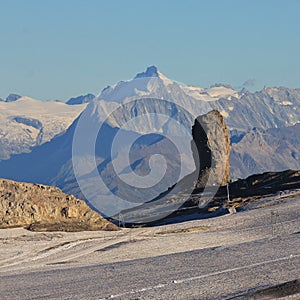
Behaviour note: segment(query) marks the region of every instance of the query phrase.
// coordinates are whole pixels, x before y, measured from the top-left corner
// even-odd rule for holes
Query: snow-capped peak
[[[131,100],[143,97],[157,97],[161,98],[169,93],[167,85],[168,86],[172,85],[174,82],[161,73],[156,66],[150,66],[143,72],[139,73],[131,80],[125,81],[121,81],[113,86],[109,86],[102,90],[101,94],[97,97],[99,101],[100,100],[112,101],[116,102],[121,103],[127,102]]]
[[[97,98],[100,100],[111,101],[121,103],[126,103],[126,102],[144,97],[153,97],[161,99],[177,99],[182,106],[188,100],[182,100],[187,98],[194,101],[213,102],[218,101],[220,98],[230,100],[233,98],[239,98],[238,91],[234,90],[231,86],[225,85],[217,84],[209,88],[208,89],[184,85],[170,79],[159,71],[155,65],[147,67],[146,71],[139,73],[132,80],[126,81],[121,81],[115,85],[106,87]]]

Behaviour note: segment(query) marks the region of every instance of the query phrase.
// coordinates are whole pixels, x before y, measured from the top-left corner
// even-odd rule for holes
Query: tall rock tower
[[[228,129],[220,112],[216,110],[214,110],[206,114],[198,117],[193,125],[192,132],[193,139],[191,143],[191,146],[196,167],[196,172],[198,172],[198,180],[196,183],[195,188],[200,188],[212,185],[225,185],[230,179],[230,164],[229,160],[230,150],[230,141]]]

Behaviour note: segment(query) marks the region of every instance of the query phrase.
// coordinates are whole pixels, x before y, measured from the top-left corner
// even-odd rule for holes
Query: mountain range
[[[6,101],[0,101],[0,160],[10,159],[11,155],[30,152],[33,148],[51,140],[57,135],[66,131],[66,130],[85,108],[86,104],[84,104],[73,106],[60,102],[54,101],[43,101],[35,100],[26,96],[22,97],[17,95],[9,95],[6,99]]]
[[[268,170],[275,171],[283,171],[289,169],[296,170],[300,168],[300,124],[298,123],[294,125],[280,128],[270,128],[266,130],[255,128],[243,134],[240,140],[237,142],[232,141],[230,158],[232,167],[234,168],[231,173],[234,178],[244,178],[254,174],[263,173]]]
[[[280,171],[286,169],[300,169],[299,137],[300,125],[300,89],[293,89],[282,87],[265,88],[253,93],[243,89],[239,91],[226,84],[216,84],[208,88],[203,88],[185,85],[168,78],[152,65],[144,72],[138,73],[132,80],[120,82],[113,86],[108,86],[96,97],[92,94],[72,98],[65,103],[54,101],[43,102],[26,97],[18,97],[13,101],[0,101],[0,177],[29,182],[36,182],[58,186],[68,193],[73,193],[78,197],[84,198],[78,185],[72,160],[74,137],[78,137],[77,125],[84,120],[81,133],[82,151],[94,134],[95,141],[95,159],[85,163],[81,178],[95,178],[88,183],[93,186],[99,171],[104,179],[101,197],[109,197],[107,186],[117,194],[121,193],[129,198],[133,196],[127,185],[122,185],[118,177],[113,173],[114,165],[120,166],[119,173],[125,178],[130,173],[129,179],[135,172],[153,182],[162,175],[150,165],[163,163],[158,159],[153,161],[149,160],[152,154],[163,152],[172,160],[168,165],[175,169],[183,162],[183,169],[180,178],[194,169],[190,148],[191,132],[189,132],[196,117],[215,109],[221,112],[230,131],[232,151],[230,157],[232,177],[244,178],[249,175],[266,171]],[[151,199],[171,185],[175,183],[178,178],[171,172],[163,186],[146,195]],[[173,141],[180,144],[181,162],[173,158],[170,146]],[[114,137],[120,137],[122,142],[112,151]],[[138,192],[133,195],[138,199],[145,197],[144,193]],[[94,132],[97,128],[102,130],[97,136]],[[125,158],[128,152],[131,156],[130,161]],[[130,141],[135,141],[131,146]]]

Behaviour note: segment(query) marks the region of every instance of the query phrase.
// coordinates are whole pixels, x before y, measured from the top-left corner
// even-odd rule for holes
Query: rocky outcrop
[[[170,215],[179,213],[186,214],[190,213],[187,209],[188,207],[201,208],[206,213],[213,199],[212,194],[216,193],[220,186],[225,186],[230,180],[230,165],[229,161],[230,149],[230,145],[229,132],[222,116],[219,111],[214,110],[206,114],[197,117],[192,128],[192,133],[193,139],[191,143],[191,147],[196,168],[192,173],[187,175],[167,190],[154,199],[139,206],[122,211],[119,215],[113,216],[116,220],[122,214],[122,221],[128,224],[138,224],[155,223],[159,220],[163,219]],[[208,197],[198,197],[202,193],[204,188],[207,188]]]
[[[66,103],[66,104],[71,105],[77,105],[85,103],[88,103],[92,101],[96,98],[95,95],[88,93],[90,94],[83,95],[73,98],[69,99]]]
[[[21,96],[16,94],[9,94],[6,99],[5,101],[8,102],[12,102],[16,101],[21,98]]]
[[[214,110],[206,114],[198,117],[195,121],[192,131],[193,140],[191,146],[196,167],[196,171],[198,174],[198,179],[195,188],[201,188],[207,185],[226,185],[226,183],[230,181],[230,164],[229,160],[230,150],[230,141],[228,129],[222,116],[219,111]]]
[[[0,179],[0,228],[25,227],[31,230],[40,231],[71,231],[94,230],[116,230],[119,228],[111,223],[87,206],[85,202],[77,199],[72,195],[68,195],[64,193],[58,188],[49,186],[35,184],[23,183],[8,180]]]

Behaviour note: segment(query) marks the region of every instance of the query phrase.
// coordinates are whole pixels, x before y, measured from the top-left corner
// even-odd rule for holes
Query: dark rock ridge
[[[30,126],[39,130],[43,127],[43,125],[39,120],[32,118],[28,118],[20,116],[16,116],[12,118],[12,120],[18,123],[24,124],[25,125]]]
[[[69,99],[66,103],[66,104],[71,105],[77,105],[85,103],[87,103],[94,100],[95,99],[95,95],[89,93],[89,94],[84,95]]]
[[[300,188],[300,170],[286,170],[281,172],[267,172],[260,174],[251,175],[245,179],[241,179],[231,183],[229,186],[230,194],[231,201],[235,203],[240,206],[246,205],[245,203],[253,201],[260,198],[265,197],[272,196],[281,191],[291,190],[295,190]],[[227,192],[225,186],[219,189],[216,198],[220,197],[227,198]]]
[[[117,230],[118,228],[87,206],[85,202],[77,199],[72,195],[63,193],[59,188],[42,185],[17,182],[8,180],[0,179],[0,228],[25,227],[31,230],[38,231],[72,231],[95,230]]]
[[[145,72],[138,73],[135,77],[135,79],[142,78],[147,77],[145,78],[152,77],[157,77],[159,76],[157,67],[155,66],[149,66],[146,70]]]
[[[277,204],[282,203],[300,195],[300,170],[286,170],[281,172],[267,172],[260,174],[251,175],[245,179],[240,179],[231,183],[228,188],[230,201],[228,201],[227,187],[221,187],[218,191],[213,200],[209,203],[208,212],[212,207],[215,211],[224,212],[224,208],[230,212],[269,207]],[[195,198],[194,204],[191,200],[190,206],[197,205],[197,198]],[[188,210],[184,212],[187,214]]]
[[[8,102],[12,102],[16,101],[21,98],[21,96],[16,94],[9,94],[6,98],[6,100],[4,101]]]

